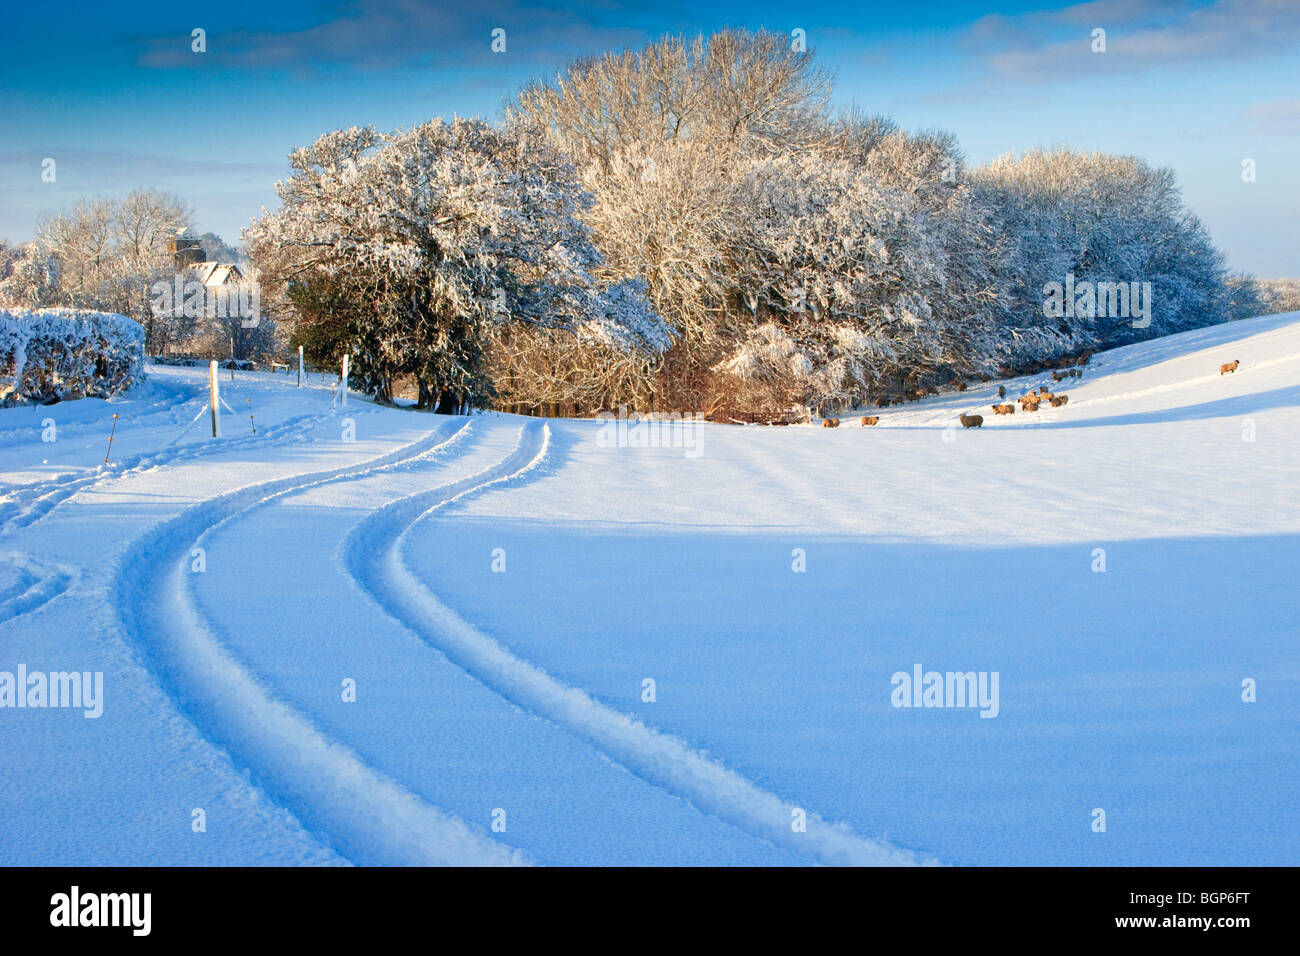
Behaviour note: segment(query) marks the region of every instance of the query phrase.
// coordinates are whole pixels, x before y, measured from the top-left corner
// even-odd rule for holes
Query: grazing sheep
[[[1227,363],[1220,366],[1220,374],[1222,375],[1231,372],[1235,372],[1239,365],[1239,360],[1235,360],[1230,363]]]
[[[878,416],[863,416],[861,419],[861,426],[874,426],[878,424],[879,418]]]
[[[992,407],[996,415],[1007,415],[1014,414],[1015,410],[1014,404],[994,404]]]
[[[1063,379],[1067,377],[1067,374],[1063,374],[1056,371],[1052,371],[1052,377],[1054,381],[1059,382]]]
[[[998,394],[1000,399],[1005,399],[1006,395],[1006,390],[1005,386],[998,386]]]
[[[876,400],[875,405],[876,407],[881,408],[887,407],[894,402],[888,397],[883,397]]]
[[[960,382],[955,385],[957,392],[962,392],[966,391],[968,386],[965,382]]]
[[[1024,401],[1021,409],[1026,413],[1031,412],[1035,412],[1039,410],[1040,402],[1036,400]]]
[[[960,423],[966,428],[981,427],[983,422],[983,417],[979,415],[967,415],[963,413],[959,415]]]
[[[1088,364],[1094,352],[1090,350],[1082,353],[1076,361],[1076,366],[1083,366]]]
[[[840,423],[838,418],[825,418],[822,422],[822,427],[827,428],[834,428],[838,427]]]
[[[1050,403],[1052,407],[1059,407],[1065,405],[1068,401],[1068,395],[1061,395],[1059,396],[1055,396],[1050,399]]]
[[[986,383],[990,381],[991,377],[986,373],[980,373],[979,379],[982,383]]]

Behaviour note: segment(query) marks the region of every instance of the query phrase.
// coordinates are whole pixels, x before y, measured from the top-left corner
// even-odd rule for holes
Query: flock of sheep
[[[1068,395],[1054,395],[1043,385],[1022,396],[1019,400],[1025,412],[1037,411],[1044,400],[1054,407],[1060,407],[1068,402]],[[1054,381],[1058,382],[1082,376],[1081,367],[1087,365],[1093,353],[1089,350],[1076,358],[1058,360],[1057,369],[1051,371]],[[982,427],[984,416],[961,413],[958,418],[965,428]],[[921,388],[907,396],[907,400],[916,400],[930,394],[938,395],[940,390]],[[995,414],[1013,414],[1015,410],[1014,404],[996,403],[992,406]],[[861,427],[878,425],[879,416],[863,416],[860,420]],[[880,407],[903,403],[901,398],[882,398],[875,403]],[[839,418],[824,418],[821,426],[828,428],[840,427]],[[953,382],[956,391],[964,391],[968,388],[966,382]],[[1006,386],[998,386],[999,398],[1006,399]]]
[[[1021,395],[1017,400],[1024,413],[1037,412],[1045,400],[1052,408],[1064,406],[1070,398],[1067,394],[1054,394],[1044,384]],[[1088,351],[1075,358],[1059,360],[1056,370],[1050,370],[1054,381],[1058,383],[1071,378],[1081,378],[1082,368],[1090,362],[1093,352]],[[959,419],[962,426],[966,428],[981,427],[984,420],[982,415],[961,413]],[[1015,403],[1003,402],[991,404],[995,415],[1010,415],[1015,413]],[[940,394],[937,388],[928,390],[921,388],[908,396],[909,400],[915,400],[930,394]],[[1220,375],[1235,372],[1239,366],[1239,359],[1220,366]],[[863,416],[859,423],[864,427],[878,425],[879,416]],[[821,426],[828,428],[840,427],[840,418],[824,418]],[[883,398],[875,403],[880,407],[902,403],[901,399]],[[1006,399],[1006,386],[998,386],[999,399]],[[966,391],[967,385],[963,381],[953,384],[958,391]]]

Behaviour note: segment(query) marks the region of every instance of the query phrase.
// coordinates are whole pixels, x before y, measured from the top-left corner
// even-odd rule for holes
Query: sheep
[[[1007,415],[1014,414],[1015,410],[1014,404],[994,404],[992,407],[996,415]]]
[[[881,397],[874,402],[875,406],[879,408],[883,408],[887,407],[893,403],[891,398],[887,397]]]
[[[825,418],[822,422],[822,427],[827,428],[834,428],[838,427],[840,423],[838,418]]]
[[[1050,403],[1052,407],[1059,407],[1065,405],[1068,401],[1068,395],[1061,395],[1059,396],[1055,396],[1050,399]]]
[[[1222,375],[1231,372],[1235,372],[1239,365],[1239,360],[1235,360],[1230,363],[1227,363],[1220,366],[1220,374]]]
[[[1076,365],[1081,367],[1088,364],[1094,352],[1090,350],[1082,353],[1076,361]]]
[[[1032,400],[1028,401],[1023,401],[1022,410],[1027,413],[1030,412],[1035,412],[1039,410],[1040,402],[1037,400]]]
[[[1052,377],[1054,381],[1059,382],[1068,377],[1068,373],[1064,374],[1054,371],[1052,372]]]
[[[874,426],[878,424],[879,418],[878,416],[863,416],[861,419],[861,426]]]
[[[963,413],[959,415],[960,423],[966,428],[981,427],[983,422],[983,417],[979,415],[967,415]]]
[[[962,392],[966,391],[968,386],[965,382],[959,382],[954,386],[958,392]]]
[[[1005,399],[1006,395],[1006,390],[1005,386],[1000,385],[998,388],[998,395],[1000,399]]]

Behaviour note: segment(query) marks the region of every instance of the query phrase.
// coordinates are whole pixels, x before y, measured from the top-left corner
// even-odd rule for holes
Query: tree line
[[[233,350],[242,358],[284,347],[273,322],[261,315],[255,324],[246,316],[207,313],[212,310],[189,308],[171,291],[176,288],[177,266],[167,240],[192,230],[193,214],[182,199],[164,191],[144,189],[120,198],[89,199],[40,221],[35,241],[15,246],[0,239],[0,308],[26,310],[54,308],[123,315],[137,321],[144,329],[144,349],[150,356],[176,351],[222,358]],[[243,255],[214,234],[205,233],[197,237],[206,255],[213,260],[238,264],[252,283],[256,277]]]
[[[290,155],[291,176],[276,186],[282,205],[250,224],[243,237],[270,313],[291,320],[293,337],[317,363],[335,366],[344,350],[352,354],[353,385],[387,402],[407,393],[422,407],[447,411],[468,404],[551,414],[587,414],[625,404],[642,410],[773,411],[804,405],[827,411],[958,379],[987,375],[1264,311],[1258,287],[1229,273],[1202,223],[1184,206],[1174,175],[1134,157],[1041,149],[971,168],[950,133],[903,131],[887,118],[831,109],[831,78],[808,52],[776,33],[727,30],[708,37],[666,37],[639,49],[581,60],[522,89],[496,122],[459,118],[386,133],[368,127],[333,131]],[[104,283],[89,244],[59,265],[60,304],[86,306],[82,290]],[[1146,311],[1140,319],[1105,307],[1131,287]],[[158,231],[175,226],[178,209],[152,212]],[[1061,309],[1054,287],[1091,294]],[[115,243],[132,263],[129,224]],[[44,266],[28,262],[29,286],[40,286]]]

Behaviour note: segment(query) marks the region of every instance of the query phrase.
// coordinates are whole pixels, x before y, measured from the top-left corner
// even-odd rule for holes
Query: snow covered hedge
[[[18,399],[44,401],[85,397],[106,397],[144,376],[144,330],[140,324],[119,314],[58,308],[31,310],[0,310],[0,401],[9,402]]]

